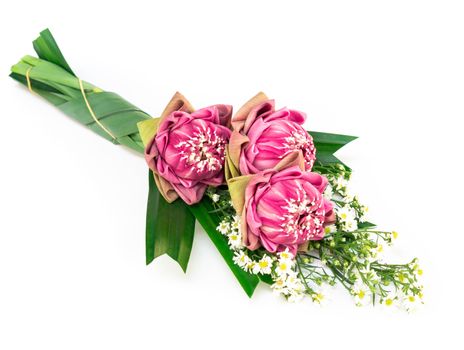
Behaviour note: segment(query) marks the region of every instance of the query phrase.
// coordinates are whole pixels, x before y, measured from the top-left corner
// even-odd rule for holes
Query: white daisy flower
[[[228,243],[231,247],[233,249],[239,249],[243,247],[242,243],[242,239],[241,234],[235,231],[232,231],[232,232],[228,234]]]
[[[254,261],[250,259],[249,259],[247,264],[246,265],[244,269],[249,272],[252,273],[254,273],[255,267],[257,263]]]
[[[271,286],[272,289],[274,294],[279,295],[288,295],[290,292],[287,288],[285,275],[274,279],[274,283]]]
[[[289,302],[296,302],[300,300],[304,297],[304,287],[300,279],[298,278],[296,273],[292,271],[290,274],[282,275],[274,279],[274,284],[270,287],[272,287],[274,293],[282,295],[286,297]]]
[[[361,208],[361,214],[359,220],[361,222],[365,222],[367,221],[367,217],[368,211],[369,210],[367,206],[362,205]]]
[[[329,226],[325,226],[324,229],[325,234],[329,234],[337,231],[336,225],[327,225]]]
[[[265,274],[270,274],[271,272],[272,264],[273,262],[271,257],[267,255],[264,255],[256,264],[254,267],[253,273],[258,274],[258,273]]]
[[[280,276],[287,275],[291,273],[292,272],[293,262],[292,260],[282,259],[281,258],[278,262],[276,269],[276,273]]]
[[[230,232],[230,223],[224,220],[223,221],[222,220],[217,228],[216,227],[217,231],[218,231],[223,234],[226,235]]]
[[[298,278],[297,273],[296,273],[292,271],[292,272],[288,274],[285,281],[287,288],[293,292],[295,292],[299,293],[303,292],[304,287],[300,279]]]
[[[328,184],[323,194],[324,198],[328,200],[331,200],[333,197],[333,189],[331,185],[329,184]]]
[[[401,295],[399,299],[402,307],[408,311],[409,312],[414,312],[421,303],[422,305],[422,301],[419,296],[409,295]]]
[[[348,189],[345,189],[344,195],[343,197],[343,201],[346,203],[350,203],[354,201],[356,197],[351,192],[350,193]]]
[[[413,270],[416,277],[419,277],[423,275],[423,271],[420,267],[418,261],[420,261],[416,258],[410,265],[410,266]]]
[[[354,218],[350,218],[350,219],[344,221],[341,226],[342,226],[342,229],[347,232],[352,232],[357,230],[358,229],[358,225],[357,221]]]
[[[233,260],[235,264],[236,264],[242,268],[245,269],[251,259],[248,256],[243,250],[239,250],[241,251],[236,251],[234,254]]]
[[[348,184],[348,182],[343,176],[339,176],[335,181],[334,184],[337,191],[341,192],[345,192]]]
[[[396,293],[392,292],[390,292],[387,296],[387,297],[382,300],[382,304],[386,307],[389,308],[393,308],[391,307],[397,304],[397,298]]]
[[[213,194],[211,197],[213,201],[213,202],[217,203],[219,201],[220,197],[218,194]]]
[[[351,290],[352,295],[354,296],[355,302],[357,306],[362,306],[367,305],[370,301],[370,291],[368,287],[361,281],[358,280],[353,286]]]
[[[313,302],[315,302],[321,305],[325,304],[326,299],[325,295],[321,292],[317,292],[311,295]]]
[[[338,218],[340,222],[345,223],[343,222],[351,221],[356,219],[356,213],[354,209],[348,205],[346,205],[344,206],[336,209],[336,213]]]
[[[233,220],[231,224],[231,229],[234,230],[239,231],[240,229],[240,217],[238,216],[234,216]]]
[[[286,248],[285,251],[284,251],[277,253],[277,255],[279,258],[279,260],[288,260],[292,261],[294,259],[294,255],[290,252],[288,248]]]

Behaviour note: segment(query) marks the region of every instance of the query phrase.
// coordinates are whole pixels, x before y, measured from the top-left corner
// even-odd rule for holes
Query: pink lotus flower
[[[244,243],[249,249],[254,250],[262,246],[269,252],[283,251],[287,248],[294,254],[310,240],[319,240],[323,238],[325,225],[332,224],[335,220],[335,216],[332,203],[324,198],[322,194],[328,182],[326,178],[318,174],[304,171],[297,164],[280,171],[270,170],[254,175],[248,184],[245,191],[245,201],[242,216],[242,231],[244,238]]]
[[[285,108],[275,111],[274,100],[267,100],[264,94],[258,94],[243,107],[232,120],[233,132],[230,141],[229,151],[232,161],[242,174],[253,174],[272,168],[286,156],[296,150],[301,150],[305,163],[305,170],[310,171],[315,161],[315,148],[312,138],[302,126],[306,118],[304,113]]]
[[[145,151],[146,160],[149,166],[161,179],[156,177],[158,186],[163,188],[166,193],[173,189],[187,204],[191,205],[200,201],[208,185],[218,186],[224,183],[224,170],[225,148],[230,136],[231,132],[227,126],[230,122],[232,107],[225,105],[217,105],[202,109],[190,113],[182,110],[175,110],[162,119],[158,130],[154,138],[148,144]],[[169,196],[163,193],[166,199],[170,200]]]

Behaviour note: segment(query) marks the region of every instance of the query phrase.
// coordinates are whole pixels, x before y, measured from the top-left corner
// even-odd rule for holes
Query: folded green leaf
[[[320,132],[310,131],[307,132],[313,137],[313,141],[316,149],[316,164],[320,166],[325,166],[335,164],[343,164],[347,169],[351,169],[336,157],[335,158],[334,153],[347,144],[352,141],[358,137],[353,136]]]
[[[360,222],[358,225],[358,229],[365,229],[372,228],[376,227],[376,225],[372,223],[368,222]]]
[[[358,137],[353,136],[337,134],[318,132],[312,131],[308,131],[313,138],[313,139],[317,152],[321,152],[334,153],[347,144],[354,140]]]
[[[83,87],[87,98],[96,117],[116,138],[115,140],[96,123],[85,103],[80,86],[79,80],[74,74],[64,58],[50,32],[47,30],[42,32],[39,38],[34,41],[34,47],[40,58],[25,56],[15,65],[11,69],[11,77],[26,86],[28,75],[33,91],[46,99],[68,115],[106,139],[116,144],[122,144],[138,152],[143,153],[144,147],[137,128],[137,123],[151,118],[149,115],[114,93],[106,92],[87,82],[83,82]]]
[[[149,193],[147,206],[146,227],[146,263],[149,264],[157,257],[164,254],[168,254],[172,258],[177,261],[184,271],[186,271],[193,243],[195,223],[195,218],[187,208],[187,206],[183,201],[179,199],[170,204],[166,202],[159,192],[154,180],[152,172],[149,170]]]
[[[41,32],[39,37],[33,42],[33,46],[39,57],[50,62],[54,63],[59,66],[63,68],[73,75],[75,75],[66,61],[60,50],[49,29],[46,29]]]

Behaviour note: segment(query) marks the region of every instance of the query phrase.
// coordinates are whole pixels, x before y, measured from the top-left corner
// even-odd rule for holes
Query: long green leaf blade
[[[220,234],[216,229],[221,220],[217,214],[212,212],[214,209],[209,199],[205,197],[201,202],[188,207],[202,226],[209,237],[218,250],[233,273],[248,296],[251,297],[259,282],[259,278],[246,272],[233,262],[233,253],[228,245],[226,237]]]
[[[338,134],[319,132],[311,131],[307,132],[312,136],[313,140],[316,150],[316,164],[320,166],[326,166],[334,164],[341,164],[349,169],[349,167],[341,161],[336,157],[335,158],[334,153],[344,146],[357,138],[358,137],[353,136]]]
[[[65,59],[63,55],[51,33],[49,29],[44,29],[40,34],[40,35],[33,43],[34,48],[39,57],[45,60],[53,63],[63,68],[73,75],[75,75]]]
[[[313,138],[313,139],[317,152],[321,152],[334,153],[347,144],[358,138],[353,136],[338,134],[326,133],[322,132],[308,131]]]
[[[194,234],[195,218],[188,209],[186,204],[179,199],[170,204],[166,202],[159,192],[155,182],[151,170],[149,173],[149,194],[147,206],[146,229],[146,263],[149,264],[157,257],[166,254],[178,262],[184,272],[186,271],[192,247]]]

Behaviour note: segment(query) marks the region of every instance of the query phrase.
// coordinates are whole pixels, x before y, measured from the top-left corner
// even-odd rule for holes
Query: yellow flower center
[[[390,306],[393,304],[393,300],[389,298],[385,300],[385,305]]]

